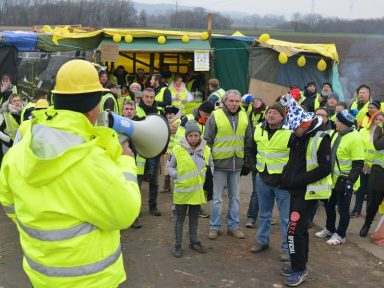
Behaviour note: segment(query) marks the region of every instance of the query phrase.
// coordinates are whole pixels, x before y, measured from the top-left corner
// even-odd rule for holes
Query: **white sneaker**
[[[331,232],[325,228],[324,228],[320,231],[315,233],[315,236],[321,238],[331,237],[332,236],[332,232]]]
[[[345,243],[346,242],[346,238],[344,237],[345,238],[340,237],[337,233],[334,233],[331,238],[332,239],[327,240],[326,243],[332,246],[340,245]]]

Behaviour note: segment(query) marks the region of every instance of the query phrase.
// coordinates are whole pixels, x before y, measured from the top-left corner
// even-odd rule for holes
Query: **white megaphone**
[[[164,153],[168,145],[170,134],[169,126],[165,118],[156,114],[148,115],[143,121],[135,121],[125,117],[119,116],[111,112],[101,112],[96,125],[109,127],[116,131],[120,135],[124,135],[130,138],[138,154],[147,159],[154,158]]]

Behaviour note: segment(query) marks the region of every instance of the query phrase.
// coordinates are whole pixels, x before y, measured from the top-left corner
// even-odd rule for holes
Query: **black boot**
[[[365,223],[364,224],[361,229],[359,234],[361,238],[362,237],[366,237],[369,231],[370,227],[371,226]]]
[[[150,208],[150,214],[154,216],[161,216],[161,212],[159,211],[157,207],[152,207],[154,208]]]
[[[173,252],[174,257],[178,258],[182,257],[182,250],[181,245],[175,245]]]

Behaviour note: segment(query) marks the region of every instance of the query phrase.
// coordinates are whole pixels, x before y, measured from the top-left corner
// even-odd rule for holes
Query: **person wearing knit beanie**
[[[369,106],[373,106],[377,108],[377,110],[380,110],[381,109],[381,105],[380,101],[376,100],[371,100],[369,105],[368,107],[369,110],[370,108]]]
[[[201,112],[202,111],[206,113],[210,114],[215,110],[215,106],[210,102],[208,101],[203,102],[198,108]]]
[[[355,121],[356,111],[353,110],[353,111],[346,109],[336,114],[336,118],[342,123],[348,127],[353,127],[351,126],[355,125]]]
[[[274,103],[267,108],[266,113],[270,110],[273,109],[271,110],[276,110],[284,119],[285,115],[285,107],[279,103],[277,102]]]
[[[185,136],[187,136],[192,132],[199,132],[197,133],[201,134],[201,131],[198,125],[195,120],[190,120],[186,122],[185,127]]]

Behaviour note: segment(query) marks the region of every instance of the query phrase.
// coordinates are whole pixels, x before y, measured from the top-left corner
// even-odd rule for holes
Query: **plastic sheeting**
[[[21,32],[1,32],[0,35],[0,46],[14,46],[18,51],[23,52],[31,52],[36,51],[37,38],[37,34],[35,33]]]
[[[12,83],[17,84],[17,50],[13,47],[0,47],[0,76],[1,78],[4,74],[8,74],[10,75],[12,79]]]

